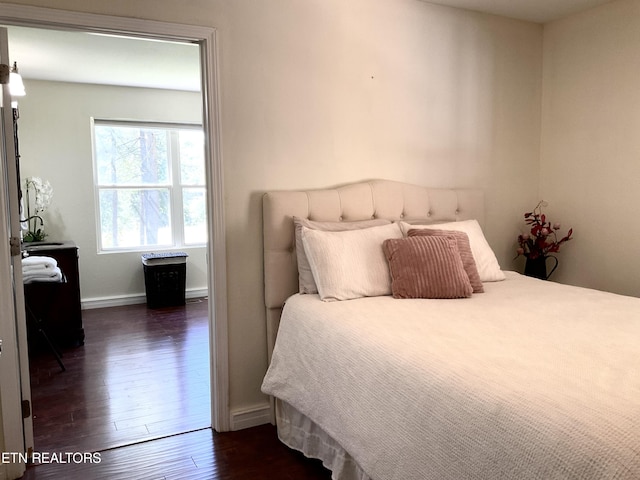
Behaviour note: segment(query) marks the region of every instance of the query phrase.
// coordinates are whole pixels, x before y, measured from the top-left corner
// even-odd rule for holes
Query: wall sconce
[[[13,67],[11,68],[9,84],[9,88],[11,96],[14,97],[25,96],[26,92],[21,75],[18,73],[17,62],[14,62]]]

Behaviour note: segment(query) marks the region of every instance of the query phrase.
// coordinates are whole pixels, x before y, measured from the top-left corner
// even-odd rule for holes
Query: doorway
[[[215,66],[215,33],[212,29],[168,24],[160,24],[138,20],[75,13],[29,7],[11,6],[3,7],[3,12],[0,18],[0,23],[8,25],[17,24],[29,26],[47,27],[47,25],[63,26],[71,30],[88,30],[112,34],[123,32],[136,32],[141,36],[148,36],[156,39],[165,38],[169,40],[194,41],[200,45],[201,53],[202,78],[205,91],[203,106],[206,137],[205,147],[208,159],[206,169],[209,188],[207,194],[209,243],[207,248],[209,288],[211,301],[208,309],[209,325],[209,335],[212,347],[211,361],[212,411],[212,426],[219,431],[229,430],[229,419],[227,402],[228,382],[226,319],[226,277],[224,256],[223,207],[223,197],[220,161],[217,104],[217,84]]]
[[[188,336],[194,320],[206,320],[206,313],[188,323],[196,304],[189,304],[179,310],[149,315],[116,306],[139,302],[143,291],[141,251],[167,251],[165,246],[152,244],[161,235],[170,234],[169,242],[180,242],[187,224],[176,217],[161,228],[158,220],[145,228],[144,244],[130,246],[125,242],[141,239],[127,229],[138,218],[147,218],[156,204],[148,205],[139,213],[136,197],[149,191],[127,187],[106,192],[122,192],[122,197],[134,197],[128,204],[121,198],[117,213],[103,211],[113,203],[102,201],[102,191],[93,198],[91,188],[99,170],[98,158],[91,160],[92,134],[95,153],[104,150],[100,136],[89,127],[94,119],[109,122],[127,118],[126,132],[137,132],[133,138],[157,139],[157,171],[169,157],[177,165],[166,170],[177,183],[173,189],[155,189],[181,198],[180,166],[185,165],[197,186],[205,185],[202,137],[192,139],[190,152],[182,139],[199,132],[202,121],[198,46],[74,32],[8,26],[10,54],[18,63],[29,94],[19,98],[19,119],[20,171],[23,180],[40,179],[31,189],[44,182],[54,186],[50,205],[40,206],[39,219],[29,231],[43,230],[48,234],[42,246],[34,246],[30,256],[50,255],[63,264],[58,248],[45,243],[71,243],[77,247],[80,268],[79,283],[66,268],[66,284],[60,287],[35,282],[25,286],[27,306],[36,311],[50,291],[81,283],[86,344],[78,347],[77,335],[64,335],[66,324],[74,315],[60,314],[65,304],[52,305],[42,322],[49,325],[48,337],[64,350],[67,372],[46,363],[53,353],[44,348],[32,360],[31,379],[35,451],[78,450],[95,451],[193,429],[209,427],[210,398],[200,398],[196,405],[188,400],[208,386],[208,355],[203,358],[207,385],[182,383],[198,365],[174,361],[184,356],[182,338]],[[195,229],[199,234],[190,244],[173,246],[188,252],[187,284],[196,284],[196,298],[207,297],[206,272],[197,266],[206,264],[206,211],[202,187],[200,201],[191,203],[191,216],[202,219]],[[123,139],[132,157],[112,159],[113,175],[129,184],[139,176],[135,172],[149,171],[151,162],[136,162],[143,150],[127,136]],[[104,248],[104,217],[109,212],[118,236],[109,240],[116,248]],[[45,52],[53,67],[53,72],[32,63],[30,52]],[[180,70],[193,78],[182,79],[159,73],[176,69],[171,59],[181,62]],[[33,193],[24,196],[27,210],[33,212],[40,202]],[[198,422],[184,424],[179,417],[190,418],[198,413]],[[182,205],[174,200],[175,208],[166,208],[177,216]],[[126,127],[108,127],[119,133],[108,138],[111,142]],[[147,396],[167,399],[165,407]],[[165,125],[180,125],[182,129],[165,129]],[[177,145],[170,152],[167,137]],[[32,355],[37,336],[29,342]],[[59,68],[65,56],[73,60]],[[195,91],[181,90],[193,84]],[[126,244],[119,248],[116,239]],[[76,445],[78,439],[89,440]]]

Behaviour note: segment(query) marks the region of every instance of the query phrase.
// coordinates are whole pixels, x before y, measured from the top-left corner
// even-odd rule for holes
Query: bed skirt
[[[350,454],[344,450],[341,446],[320,427],[289,404],[280,400],[276,399],[276,420],[279,440],[292,449],[302,452],[307,457],[322,460],[323,465],[331,471],[333,480],[372,480],[369,476],[364,472]]]

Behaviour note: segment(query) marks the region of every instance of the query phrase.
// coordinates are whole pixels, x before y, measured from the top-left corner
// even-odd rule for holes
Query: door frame
[[[21,409],[22,394],[21,373],[21,346],[19,342],[17,310],[21,300],[17,292],[13,266],[15,259],[11,252],[9,240],[14,229],[8,214],[12,202],[9,191],[18,187],[7,184],[7,180],[12,177],[10,171],[15,168],[13,128],[13,115],[8,86],[3,84],[0,88],[2,111],[2,118],[0,122],[0,157],[0,211],[5,214],[0,216],[0,284],[9,287],[0,289],[0,369],[0,410],[2,416],[0,426],[0,451],[10,453],[23,453],[27,447],[30,423],[24,424]],[[0,465],[0,480],[18,478],[24,471],[24,464],[22,460],[6,462],[4,458]],[[0,31],[0,61],[8,66],[7,31],[3,27]]]
[[[170,23],[151,20],[129,18],[0,3],[0,24],[42,28],[72,30],[197,43],[200,47],[201,61],[201,79],[203,103],[203,123],[205,134],[207,190],[208,228],[209,241],[207,249],[209,302],[209,320],[211,379],[211,409],[212,427],[217,431],[228,431],[230,427],[227,298],[226,251],[225,238],[223,174],[221,151],[220,116],[217,39],[216,29],[208,27]],[[5,426],[6,421],[18,412],[3,411],[0,420],[0,433]],[[4,248],[0,248],[0,254],[4,254]]]

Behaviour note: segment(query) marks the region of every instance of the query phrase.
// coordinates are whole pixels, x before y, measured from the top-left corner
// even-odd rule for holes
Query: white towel
[[[23,272],[26,267],[41,267],[43,266],[48,268],[52,268],[57,267],[57,262],[55,258],[44,256],[29,256],[22,259]]]
[[[23,269],[22,267],[23,274],[32,273],[41,273],[39,272],[49,273],[54,269],[59,267],[49,265],[39,264],[41,265],[23,266]]]
[[[23,283],[27,284],[35,282],[62,282],[62,271],[58,267],[42,269],[40,271],[28,273],[23,273]]]
[[[34,276],[50,276],[58,267],[34,266],[29,266],[22,268],[23,276],[27,275]]]

